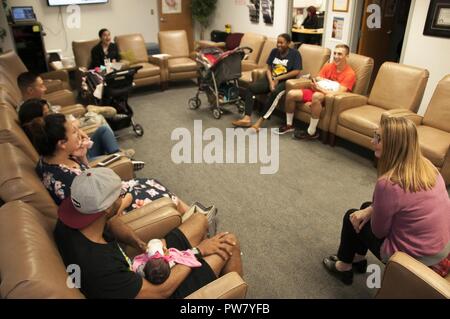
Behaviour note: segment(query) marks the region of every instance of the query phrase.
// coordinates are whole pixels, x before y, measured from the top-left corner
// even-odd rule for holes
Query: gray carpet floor
[[[243,254],[244,278],[249,285],[248,298],[372,298],[376,291],[366,287],[366,275],[356,275],[353,286],[346,286],[329,275],[322,267],[321,262],[324,257],[337,251],[343,214],[350,208],[355,208],[365,201],[371,200],[373,188],[376,178],[376,172],[369,157],[363,156],[347,147],[338,146],[333,148],[317,141],[311,142],[297,141],[286,135],[280,137],[280,164],[278,173],[271,175],[260,175],[261,164],[174,164],[171,159],[171,151],[176,142],[171,140],[171,133],[176,128],[186,128],[193,132],[193,120],[203,120],[203,129],[215,126],[224,132],[239,115],[234,107],[219,120],[214,119],[203,96],[203,106],[194,112],[187,107],[188,99],[195,95],[196,87],[189,82],[174,84],[165,93],[153,88],[134,92],[129,101],[135,112],[135,120],[145,128],[145,135],[141,138],[130,136],[120,138],[121,147],[136,149],[136,158],[146,160],[146,166],[137,176],[156,178],[189,204],[198,201],[205,204],[215,204],[219,209],[219,231],[232,231],[239,237]],[[264,125],[277,128],[281,123],[281,118],[274,117]],[[369,262],[379,264],[375,257],[369,255]]]

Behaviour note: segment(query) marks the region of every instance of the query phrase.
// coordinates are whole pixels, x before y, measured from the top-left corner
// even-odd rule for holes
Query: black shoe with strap
[[[352,265],[354,271],[360,273],[366,273],[367,269],[367,261],[365,258],[364,260],[357,262],[353,262]],[[339,260],[337,256],[338,255],[332,255],[328,257],[335,262]]]
[[[345,271],[339,271],[336,267],[336,261],[332,260],[329,256],[323,259],[323,264],[327,271],[335,277],[342,281],[345,285],[351,285],[353,282],[353,270]]]

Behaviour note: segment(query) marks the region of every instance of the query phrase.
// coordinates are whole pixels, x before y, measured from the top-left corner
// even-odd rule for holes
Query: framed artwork
[[[162,14],[177,14],[182,13],[182,6],[181,1],[183,0],[161,0],[162,2]]]
[[[450,38],[450,0],[431,0],[423,33],[425,35]]]
[[[269,25],[273,25],[274,21],[274,6],[275,0],[261,0],[261,9],[263,17],[264,23]]]
[[[348,12],[349,6],[349,0],[333,0],[333,11],[336,12]]]
[[[249,17],[251,22],[254,23],[259,23],[260,11],[260,0],[249,0],[249,4],[247,5],[249,9]]]
[[[336,40],[342,40],[343,38],[343,37],[344,17],[333,17],[333,22],[332,33],[331,37]]]

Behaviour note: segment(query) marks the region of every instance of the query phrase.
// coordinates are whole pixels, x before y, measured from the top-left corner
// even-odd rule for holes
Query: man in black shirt
[[[286,82],[289,79],[295,78],[299,75],[302,68],[302,62],[301,57],[298,51],[289,47],[291,40],[290,36],[287,34],[281,34],[277,40],[277,47],[272,50],[267,61],[268,69],[266,73],[266,76],[254,82],[249,86],[245,100],[245,115],[242,119],[231,122],[233,125],[239,127],[248,127],[252,126],[251,119],[251,115],[253,111],[254,100],[254,96],[258,94],[270,93],[266,103],[266,110],[277,104],[279,100],[285,92]],[[253,127],[258,130],[261,123],[261,120]]]
[[[109,168],[96,168],[84,171],[74,179],[71,188],[71,197],[66,199],[58,209],[58,220],[54,232],[55,240],[65,265],[79,265],[81,272],[81,292],[88,298],[183,298],[217,278],[220,274],[235,271],[242,274],[239,246],[235,237],[228,233],[221,233],[211,238],[201,241],[205,236],[207,228],[207,218],[202,214],[195,214],[179,227],[168,234],[164,240],[167,247],[172,247],[182,250],[191,249],[191,243],[197,246],[194,249],[203,267],[193,269],[182,265],[174,266],[168,279],[162,285],[153,285],[131,270],[131,261],[121,248],[119,242],[132,246],[142,252],[146,251],[147,245],[126,225],[116,215],[122,200],[122,183],[119,177]]]

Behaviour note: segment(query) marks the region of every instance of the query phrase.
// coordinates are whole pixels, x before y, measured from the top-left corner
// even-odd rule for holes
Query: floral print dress
[[[37,164],[36,171],[42,182],[57,205],[59,206],[64,199],[70,195],[70,187],[75,177],[81,174],[81,172],[89,168],[89,167],[71,158],[79,164],[80,168],[72,168],[65,165],[49,164],[47,163],[41,158]],[[179,201],[178,197],[170,192],[166,187],[154,179],[138,178],[122,182],[122,188],[132,195],[132,204],[124,211],[126,213],[134,209],[136,209],[163,197],[169,197],[177,206]]]

